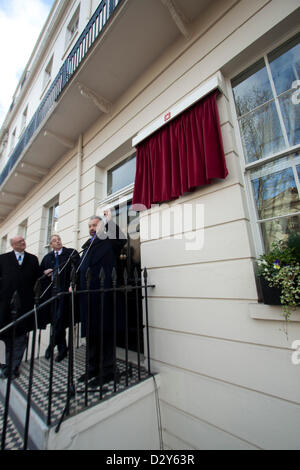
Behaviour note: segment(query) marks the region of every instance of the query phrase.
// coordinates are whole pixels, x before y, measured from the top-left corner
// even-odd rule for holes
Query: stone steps
[[[29,437],[29,449],[46,449],[51,428],[56,427],[62,415],[66,405],[68,362],[67,358],[60,363],[54,363],[52,412],[51,426],[47,427],[47,415],[49,400],[49,374],[50,362],[43,357],[35,361],[34,375],[32,393],[32,402]],[[120,380],[117,384],[114,392],[114,381],[104,385],[102,392],[102,399],[100,399],[100,389],[93,389],[89,388],[88,407],[85,406],[84,384],[78,384],[78,378],[85,372],[85,346],[75,349],[74,360],[74,380],[76,392],[70,403],[70,415],[64,417],[64,423],[73,417],[85,412],[91,408],[101,404],[129,390],[139,383],[137,365],[131,364],[131,374],[128,378],[128,389],[126,385],[126,378],[125,374],[126,364],[122,359],[117,359],[117,366],[121,374]],[[20,377],[12,382],[10,406],[10,415],[7,437],[7,450],[19,450],[23,448],[23,438],[30,365],[29,361],[22,363],[20,370]],[[4,411],[4,399],[6,391],[6,380],[0,380],[0,396],[2,396],[2,416]],[[140,378],[142,382],[149,378],[146,370],[141,368]],[[0,423],[1,430],[3,419]]]

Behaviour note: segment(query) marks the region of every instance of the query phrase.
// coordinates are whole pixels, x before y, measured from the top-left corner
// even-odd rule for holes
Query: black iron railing
[[[74,74],[89,52],[105,26],[109,21],[117,7],[120,5],[123,0],[102,0],[84,30],[81,34],[68,56],[39,106],[11,154],[7,163],[0,175],[0,186],[10,173],[19,159],[22,153],[27,146],[37,130],[44,120],[68,83],[72,78]]]
[[[43,301],[41,278],[37,281],[34,291],[35,298],[33,310],[18,318],[18,312],[20,308],[20,300],[17,292],[14,293],[11,303],[11,323],[0,331],[0,338],[10,338],[13,351],[17,328],[21,326],[24,321],[34,317],[35,326],[32,331],[31,346],[29,340],[26,355],[28,374],[26,397],[26,408],[23,438],[23,450],[28,449],[30,416],[34,400],[35,375],[39,381],[37,363],[40,359],[40,334],[38,338],[39,322],[45,309],[50,307],[51,314],[50,323],[50,355],[45,396],[46,402],[45,419],[48,426],[55,425],[58,433],[64,419],[71,414],[70,409],[78,394],[82,396],[82,407],[79,411],[84,411],[90,404],[91,399],[94,405],[107,397],[105,380],[103,380],[103,348],[105,329],[103,325],[105,317],[104,302],[107,308],[107,297],[109,294],[109,305],[112,318],[113,366],[113,376],[110,380],[111,391],[110,396],[120,392],[152,375],[150,365],[149,329],[148,318],[148,289],[155,287],[148,284],[148,277],[146,268],[141,273],[135,268],[133,277],[129,278],[125,269],[122,280],[118,279],[114,267],[110,282],[110,287],[105,287],[105,275],[102,267],[99,276],[99,288],[95,289],[90,288],[92,280],[89,268],[86,277],[86,289],[80,290],[76,289],[76,271],[73,265],[70,282],[70,288],[68,292],[59,292],[59,274],[56,273],[51,285],[52,292],[49,300]],[[54,383],[54,378],[57,365],[54,359],[54,336],[57,306],[63,298],[69,300],[69,319],[68,356],[66,360],[66,381],[60,380],[61,385],[58,391]],[[78,336],[76,341],[75,315],[74,310],[80,303],[83,295],[85,307],[84,311],[86,326],[86,345],[83,356],[85,374],[84,383],[80,386],[74,376],[74,361],[76,350],[79,346]],[[98,303],[99,318],[98,322],[100,343],[99,358],[99,375],[93,380],[94,384],[92,388],[88,375],[90,330],[89,326],[91,309],[96,307],[92,303],[95,299],[95,293]],[[11,388],[13,379],[13,354],[11,354],[7,372],[7,378],[2,431],[1,436],[1,450],[5,450],[10,406]],[[134,352],[130,351],[129,344],[129,309],[135,304],[134,314],[136,318],[135,325],[136,347]],[[58,420],[53,421],[53,397],[59,393],[63,398],[64,405]],[[121,335],[123,339],[122,351],[124,356],[122,373],[118,370],[117,365],[121,359],[117,357],[117,337]],[[142,364],[141,341],[144,335],[146,339],[147,368]],[[118,330],[117,321],[120,309],[122,317],[122,331]],[[133,366],[136,372],[134,381],[130,380]],[[144,308],[144,320],[141,321],[142,315],[142,304]],[[129,360],[129,353],[134,355],[134,359]],[[24,362],[21,368],[21,377],[23,372]],[[76,329],[79,330],[80,319]],[[122,375],[122,384],[119,376]]]

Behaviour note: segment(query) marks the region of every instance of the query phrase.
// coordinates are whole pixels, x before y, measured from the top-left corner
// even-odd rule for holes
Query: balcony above
[[[191,24],[212,1],[208,0],[159,0],[152,2],[137,0],[102,0],[85,29],[78,39],[32,119],[19,140],[0,176],[0,224],[38,182],[39,183],[54,165],[60,160],[67,150],[76,147],[79,135],[85,133],[101,116],[110,113],[114,104],[137,79],[169,46],[181,36],[188,38]]]

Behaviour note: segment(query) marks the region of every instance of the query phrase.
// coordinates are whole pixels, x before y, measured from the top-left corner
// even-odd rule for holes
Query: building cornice
[[[41,59],[45,53],[53,37],[53,32],[58,27],[65,12],[70,5],[70,0],[55,0],[44,26],[36,42],[36,43],[19,82],[16,88],[15,94],[24,78],[24,74],[29,71],[28,77],[25,82],[12,110],[8,112],[2,125],[0,131],[0,143],[2,139],[19,109],[19,105],[22,101],[30,86],[41,61]]]

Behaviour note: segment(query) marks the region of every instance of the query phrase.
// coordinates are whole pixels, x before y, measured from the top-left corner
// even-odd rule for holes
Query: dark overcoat
[[[75,249],[63,247],[60,255],[58,255],[59,272],[58,279],[58,292],[69,292],[71,274],[73,263],[76,269],[79,263],[80,257],[78,253]],[[61,325],[66,328],[70,323],[70,295],[61,296],[59,301],[60,303],[59,313],[62,317]],[[42,276],[45,270],[55,268],[55,258],[54,251],[52,251],[45,255],[40,266],[40,275]],[[51,314],[54,302],[47,307],[41,309],[40,322],[40,327],[45,328],[48,323],[51,323]],[[44,302],[53,296],[53,286],[48,287],[52,282],[51,276],[47,277],[44,277],[42,283],[42,291],[44,292],[48,288],[47,292],[42,296],[41,302]],[[77,309],[76,307],[75,322],[78,321]]]
[[[86,276],[88,268],[90,267],[91,277],[90,289],[100,289],[100,283],[99,275],[102,267],[105,275],[104,288],[112,288],[112,271],[117,265],[117,260],[123,247],[127,241],[124,236],[117,227],[117,238],[111,238],[100,239],[96,237],[93,241],[89,240],[83,245],[82,263],[80,267],[80,290],[85,290],[87,285]],[[100,326],[100,317],[101,297],[100,293],[90,293],[90,335],[99,336]],[[111,293],[104,293],[103,323],[103,332],[111,331],[113,327],[113,297]],[[80,294],[80,311],[82,326],[82,337],[86,336],[87,328],[87,316],[88,312],[87,301],[87,294]]]
[[[11,322],[11,302],[14,292],[17,291],[20,299],[20,309],[18,313],[19,317],[31,310],[34,306],[34,287],[39,275],[39,265],[38,258],[34,255],[25,252],[22,265],[20,266],[16,258],[14,251],[0,255],[0,328],[2,328]],[[31,318],[21,323],[16,330],[16,334],[20,335],[34,329],[35,321],[33,314]]]

